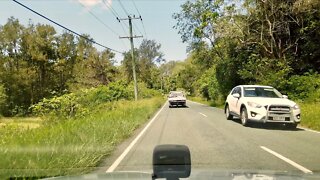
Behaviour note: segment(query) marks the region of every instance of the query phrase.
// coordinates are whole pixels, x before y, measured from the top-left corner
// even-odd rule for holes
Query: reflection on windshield
[[[259,97],[276,98],[280,98],[281,96],[279,92],[278,92],[273,88],[269,88],[255,87],[251,87],[249,88],[244,88],[244,96],[247,97]]]

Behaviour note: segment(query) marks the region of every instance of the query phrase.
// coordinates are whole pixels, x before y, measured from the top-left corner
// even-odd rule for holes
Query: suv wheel
[[[233,115],[230,114],[229,106],[227,104],[225,109],[226,119],[228,120],[232,120],[233,119]]]
[[[241,110],[240,119],[241,117],[241,122],[243,126],[248,126],[248,116],[247,111],[245,107],[244,106]]]

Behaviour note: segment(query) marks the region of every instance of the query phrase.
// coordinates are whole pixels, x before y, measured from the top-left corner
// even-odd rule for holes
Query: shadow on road
[[[286,124],[276,123],[264,123],[266,124],[262,123],[254,122],[250,122],[250,124],[246,127],[249,128],[263,129],[270,130],[277,130],[294,131],[305,131],[304,129],[298,128],[299,127],[292,129],[294,128],[290,128],[287,126],[284,125]],[[232,121],[236,122],[237,123],[241,124],[241,120],[239,119],[233,119]]]

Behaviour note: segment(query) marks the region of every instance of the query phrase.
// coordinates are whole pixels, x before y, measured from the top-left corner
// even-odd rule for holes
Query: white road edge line
[[[208,116],[200,112],[198,113],[202,115],[205,117],[206,117]]]
[[[150,126],[155,120],[166,105],[168,103],[166,102],[162,107],[156,114],[149,122],[144,128],[138,135],[130,144],[123,152],[113,163],[107,170],[106,172],[113,172],[125,157],[129,152],[132,148],[142,136]]]
[[[262,146],[259,147],[266,151],[282,160],[295,167],[305,173],[312,173],[312,171],[304,167],[289,159],[274,151],[266,147]]]
[[[299,126],[298,127],[298,128],[311,132],[320,134],[320,132],[315,130],[310,129]]]

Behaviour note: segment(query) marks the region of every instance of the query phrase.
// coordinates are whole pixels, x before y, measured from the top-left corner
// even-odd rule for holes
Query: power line
[[[86,8],[89,13],[98,21],[102,24],[109,30],[118,36],[121,36],[119,34],[112,29],[100,19],[92,12],[88,9],[80,2],[78,3],[84,8]]]
[[[124,53],[117,50],[110,48],[97,42],[92,39],[90,39],[70,29],[56,22],[41,14],[32,9],[25,5],[21,3],[16,0],[12,0],[16,3],[32,12],[53,23],[58,26],[76,35],[93,43],[102,47],[110,50],[115,52],[123,54]]]
[[[118,0],[121,7],[127,16],[129,16],[129,14],[123,5],[121,1],[122,0]]]
[[[142,28],[143,26],[144,33],[147,39],[147,34],[145,28],[142,18],[141,17]]]
[[[79,3],[83,8],[87,9],[88,12],[99,22],[102,24],[109,30],[118,36],[119,36],[121,35],[116,32],[110,27],[99,18],[91,11],[90,10],[85,7],[87,6],[83,5],[80,1]],[[125,48],[127,48],[123,41],[121,39],[121,41]]]
[[[135,29],[142,35],[143,34],[140,30],[137,25],[133,24],[134,28]]]
[[[119,16],[115,10],[114,10],[112,6],[107,4],[106,1],[107,0],[102,0],[103,4],[107,7],[105,8],[111,9],[113,14],[115,17]]]
[[[144,33],[147,39],[147,35],[143,21],[141,17],[141,15],[134,1],[135,0],[132,0],[132,2],[137,12],[140,17],[141,22],[143,29]]]
[[[134,1],[135,0],[132,0],[134,6],[139,16],[141,16],[141,15]]]
[[[119,22],[124,33],[126,34],[126,32],[122,23],[120,22],[122,21],[119,21],[118,17],[120,17],[118,13],[116,11],[112,6],[107,4],[105,0],[102,0],[102,1],[106,8],[108,8],[112,11],[111,12],[113,15]]]
[[[116,18],[119,22],[121,26],[124,33],[126,34],[126,32],[119,18],[119,15],[112,6],[107,4],[105,0],[102,0],[103,4],[108,8],[110,9],[112,13]],[[119,3],[124,12],[129,16],[128,12],[126,10],[123,5],[121,1],[119,0]],[[134,24],[133,23],[134,28],[141,34],[143,34],[138,27],[139,26],[137,26]],[[127,27],[125,28],[129,28],[130,27],[126,24],[123,24]],[[137,19],[141,19],[141,17],[139,14],[140,18]]]

